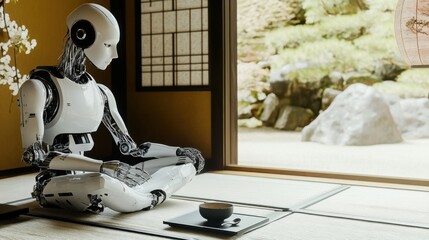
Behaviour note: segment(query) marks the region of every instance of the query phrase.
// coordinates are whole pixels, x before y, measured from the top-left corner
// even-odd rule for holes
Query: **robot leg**
[[[164,167],[180,165],[193,162],[191,159],[185,156],[172,156],[170,157],[165,157],[153,159],[137,164],[134,166],[142,165],[140,168],[144,170],[147,173],[151,175],[158,171],[159,170]]]
[[[105,174],[97,173],[86,173],[71,175],[53,176],[41,184],[35,185],[39,187],[32,193],[42,206],[57,206],[63,208],[79,211],[89,211],[97,213],[102,212],[105,206],[119,212],[132,212],[146,209],[150,209],[159,204],[193,179],[196,174],[196,170],[192,163],[162,167],[152,174],[150,179],[141,185],[131,188],[122,182]]]
[[[96,173],[85,173],[81,174],[60,176],[52,178],[46,185],[43,190],[43,197],[48,205],[53,205],[68,209],[79,211],[88,211],[97,213],[101,212],[107,207],[119,212],[132,212],[144,209],[151,208],[157,204],[157,197],[150,192],[146,193],[137,192],[118,180],[104,174]]]
[[[66,171],[45,169],[47,170],[43,170],[35,177],[36,183],[33,188],[33,192],[31,193],[32,197],[36,199],[39,203],[40,205],[44,207],[48,207],[50,205],[49,204],[46,200],[45,195],[44,197],[43,191],[45,187],[50,181],[53,177],[66,175],[69,173]]]
[[[158,198],[157,205],[162,203],[165,199],[171,196],[171,195],[191,181],[196,174],[196,170],[192,163],[186,163],[186,164],[170,166],[163,167],[151,175],[151,177],[149,180],[142,184],[133,188],[136,191],[140,193],[151,193],[155,194]]]

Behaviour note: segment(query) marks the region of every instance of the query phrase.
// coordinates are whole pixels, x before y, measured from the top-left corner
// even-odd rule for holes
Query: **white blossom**
[[[7,33],[8,38],[7,41],[0,42],[0,85],[9,85],[9,89],[11,90],[13,95],[17,95],[19,88],[29,77],[28,75],[21,75],[20,71],[14,64],[11,60],[11,56],[9,54],[10,50],[14,48],[15,50],[11,54],[22,53],[29,54],[36,46],[38,42],[34,39],[30,39],[29,32],[25,25],[18,25],[16,21],[10,19],[9,14],[5,13],[3,6],[0,6],[0,29]],[[9,3],[9,0],[5,0],[5,3]]]

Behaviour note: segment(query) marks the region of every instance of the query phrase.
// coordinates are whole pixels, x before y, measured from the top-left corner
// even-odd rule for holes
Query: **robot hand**
[[[45,159],[46,154],[42,148],[41,144],[38,142],[37,142],[33,144],[26,149],[22,156],[22,161],[23,161],[34,166],[37,166],[42,167],[46,165],[44,161]]]
[[[133,187],[141,184],[147,181],[150,177],[150,175],[146,173],[143,169],[142,165],[131,166],[125,163],[121,162],[117,160],[112,161],[104,162],[101,168],[101,172],[106,174],[123,182],[130,187]]]
[[[197,173],[200,173],[204,167],[205,163],[205,161],[199,150],[193,148],[187,147],[183,148],[178,148],[176,152],[177,156],[185,156],[191,159],[197,171]]]
[[[138,146],[133,150],[131,150],[130,154],[135,157],[138,156],[142,157],[142,156],[146,155],[146,154],[151,146],[151,144],[149,143],[143,143]]]
[[[122,154],[126,155],[130,155],[134,157],[143,157],[148,151],[151,145],[150,143],[144,143],[138,146],[133,142],[131,141],[120,141],[118,144],[119,149]]]

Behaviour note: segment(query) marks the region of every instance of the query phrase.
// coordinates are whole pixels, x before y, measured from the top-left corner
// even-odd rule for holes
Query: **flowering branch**
[[[427,35],[429,35],[428,31],[424,29],[429,27],[429,22],[425,20],[418,20],[414,17],[413,17],[406,22],[406,27],[414,33],[419,33]]]
[[[0,0],[0,29],[7,34],[7,41],[0,42],[0,85],[9,85],[9,89],[12,91],[12,95],[17,95],[20,85],[28,79],[29,75],[21,75],[21,74],[17,66],[17,54],[22,53],[29,54],[34,49],[37,44],[36,39],[30,39],[27,28],[24,25],[20,26],[13,20],[11,20],[9,15],[5,11],[5,3],[9,3],[11,0]],[[8,52],[12,50],[12,54],[14,62]],[[17,0],[13,1],[17,3]]]

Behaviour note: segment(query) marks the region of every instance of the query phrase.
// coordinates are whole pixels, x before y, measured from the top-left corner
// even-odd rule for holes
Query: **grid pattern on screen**
[[[170,87],[181,86],[185,87],[190,86],[209,86],[208,27],[208,0],[140,0],[141,22],[141,87]]]

